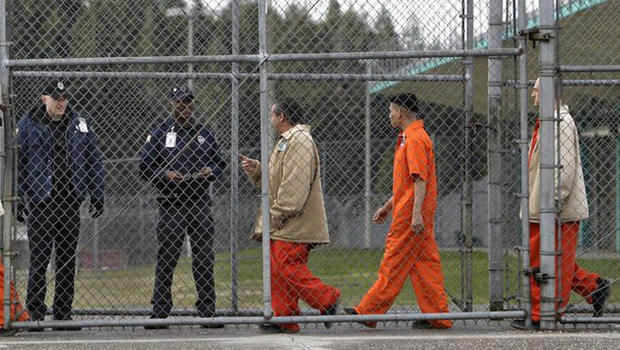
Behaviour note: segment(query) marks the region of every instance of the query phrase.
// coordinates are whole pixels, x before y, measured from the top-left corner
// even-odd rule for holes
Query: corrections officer
[[[54,248],[56,258],[55,264],[56,272],[55,295],[53,303],[53,319],[58,320],[70,320],[74,295],[75,257],[80,228],[79,206],[88,196],[90,200],[90,212],[93,218],[100,217],[104,208],[104,171],[97,137],[87,119],[68,106],[70,96],[64,82],[55,81],[46,85],[42,94],[43,105],[32,109],[19,121],[17,131],[18,149],[18,195],[20,199],[16,212],[18,220],[23,221],[27,216],[27,231],[29,240],[30,262],[27,296],[27,308],[33,320],[43,320],[47,309],[44,302],[46,291],[46,270]]]
[[[349,314],[378,314],[387,312],[401,290],[407,278],[410,277],[420,310],[424,313],[449,313],[440,258],[434,235],[434,218],[437,205],[437,184],[433,144],[418,114],[417,97],[413,94],[402,93],[390,98],[389,115],[391,125],[401,131],[396,142],[393,175],[393,196],[381,207],[376,211],[373,218],[376,223],[383,223],[391,213],[393,220],[386,239],[385,251],[378,273],[378,279],[355,308],[348,308],[344,311]],[[453,323],[449,320],[433,320],[426,322],[415,322],[414,326],[426,328],[450,328]],[[366,326],[375,327],[375,322],[365,322]]]
[[[154,290],[152,299],[153,309],[151,318],[167,318],[173,305],[171,290],[174,271],[181,253],[185,234],[189,235],[192,254],[192,269],[198,294],[196,308],[200,317],[214,317],[216,294],[215,295],[213,271],[214,262],[213,243],[214,229],[210,209],[209,185],[222,172],[226,165],[218,153],[219,149],[215,137],[209,130],[192,116],[194,109],[194,94],[186,85],[172,88],[168,96],[172,109],[172,115],[150,132],[141,151],[140,173],[144,181],[151,181],[159,191],[158,203],[160,216],[157,228],[158,249]],[[151,326],[146,328],[166,328],[161,326]]]

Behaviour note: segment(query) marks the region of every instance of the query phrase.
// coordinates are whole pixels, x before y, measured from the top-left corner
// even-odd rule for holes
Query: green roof
[[[575,1],[561,7],[560,10],[559,18],[565,18],[573,15],[579,12],[608,1],[609,0],[584,0],[580,1]],[[461,59],[458,57],[443,57],[439,58],[435,58],[416,66],[407,71],[406,74],[411,75],[417,75],[431,70],[450,62],[451,62]],[[371,94],[380,92],[385,89],[389,88],[399,83],[398,81],[382,81],[374,84],[370,89]],[[527,21],[526,28],[533,28],[539,25],[539,17],[535,17]],[[488,42],[483,39],[474,44],[474,49],[482,49],[488,47]],[[506,40],[514,35],[513,29],[508,29],[504,34],[502,40]]]

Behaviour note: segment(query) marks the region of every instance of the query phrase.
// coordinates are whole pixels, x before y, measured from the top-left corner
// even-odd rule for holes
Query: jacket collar
[[[415,130],[424,128],[424,123],[422,119],[416,119],[404,129],[401,133],[402,134],[407,135],[411,135],[413,134]]]
[[[31,117],[34,121],[39,123],[46,124],[51,120],[47,115],[45,105],[43,105],[33,109],[30,113]],[[72,119],[76,116],[72,109],[68,106],[63,117],[63,119],[68,118],[68,119]]]
[[[296,124],[295,126],[283,133],[277,138],[280,139],[286,139],[288,140],[292,138],[294,134],[301,131],[310,132],[311,128],[309,125],[301,124]]]
[[[190,122],[190,129],[184,128],[179,124],[177,123],[175,118],[173,117],[175,116],[170,115],[166,121],[166,124],[169,130],[173,127],[175,128],[175,131],[182,130],[188,130],[199,129],[200,125],[194,116],[190,117],[189,124]]]

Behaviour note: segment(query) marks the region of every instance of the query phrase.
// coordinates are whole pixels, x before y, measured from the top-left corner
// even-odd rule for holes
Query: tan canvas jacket
[[[561,170],[556,170],[554,180],[556,184],[555,199],[561,205],[560,220],[565,221],[580,221],[588,218],[589,214],[579,147],[579,139],[576,126],[567,106],[563,105],[560,109],[560,133],[559,140],[555,131],[556,138],[554,151],[557,159],[557,147],[560,147],[560,158]],[[540,156],[539,141],[534,146],[529,166],[529,209],[531,222],[539,222],[540,214]],[[557,171],[560,171],[560,184],[557,183]]]
[[[306,125],[296,125],[291,129],[279,136],[269,160],[270,204],[270,215],[284,219],[284,227],[279,230],[270,229],[271,239],[304,243],[329,243],[328,229],[323,197],[318,150],[310,133],[310,127]],[[252,237],[257,239],[261,238],[262,233],[261,210],[259,206],[258,213]],[[261,175],[260,165],[255,172],[248,174],[255,186],[260,187]]]

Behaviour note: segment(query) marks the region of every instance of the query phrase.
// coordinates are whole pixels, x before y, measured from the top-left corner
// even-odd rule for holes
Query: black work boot
[[[603,278],[598,278],[598,287],[596,291],[592,295],[592,305],[594,312],[592,317],[602,317],[605,311],[610,292],[611,287],[611,283],[609,279]]]
[[[340,298],[338,298],[335,302],[335,303],[330,306],[330,307],[326,309],[325,314],[326,315],[335,315],[337,314],[340,302]],[[332,328],[334,322],[324,322],[324,325],[326,329],[328,329]]]
[[[532,321],[532,323],[531,327],[526,326],[525,321],[523,320],[516,320],[510,323],[511,327],[521,330],[540,330],[540,322],[538,321]]]

